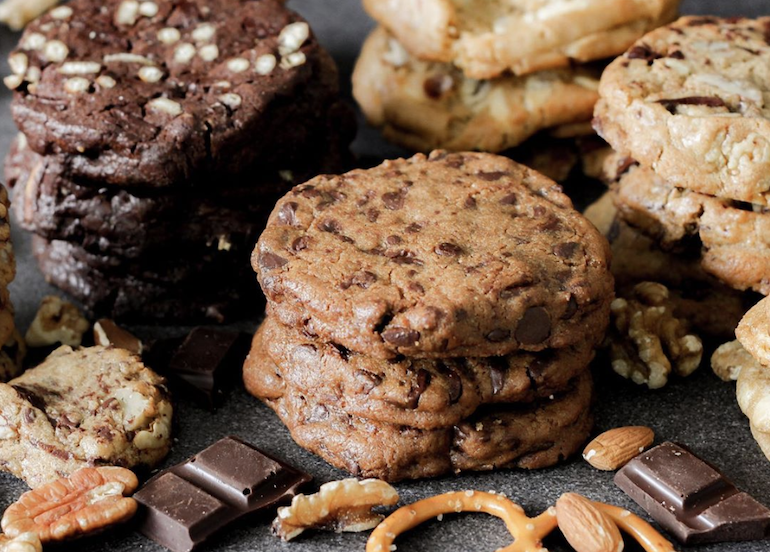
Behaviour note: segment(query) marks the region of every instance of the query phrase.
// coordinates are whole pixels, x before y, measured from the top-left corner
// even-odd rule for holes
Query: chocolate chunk
[[[188,552],[207,541],[223,529],[241,519],[266,510],[295,496],[299,488],[313,479],[309,475],[263,453],[252,446],[234,437],[226,437],[186,461],[156,475],[133,496],[140,505],[139,529],[144,535],[175,552]]]
[[[487,181],[496,181],[502,179],[502,178],[510,175],[510,173],[505,171],[494,171],[486,172],[482,171],[477,173],[477,177]]]
[[[503,329],[496,329],[489,332],[486,336],[487,340],[491,342],[496,343],[502,342],[506,340],[510,337],[510,331]]]
[[[287,202],[283,204],[278,212],[277,218],[280,223],[289,226],[295,226],[297,222],[296,215],[296,211],[298,208],[298,203],[294,202]]]
[[[426,79],[423,84],[424,91],[427,96],[433,99],[439,99],[447,92],[451,90],[454,86],[454,80],[450,75],[444,74],[436,74]]]
[[[644,44],[640,44],[633,47],[627,52],[626,57],[629,59],[643,59],[651,63],[653,61],[662,57],[661,55],[653,50],[648,46]]]
[[[95,344],[103,346],[114,346],[114,347],[127,350],[137,355],[141,355],[143,350],[143,345],[141,340],[126,330],[116,325],[114,321],[105,318],[97,321],[94,326],[93,331]]]
[[[438,245],[434,250],[437,255],[444,256],[457,256],[461,255],[463,251],[461,247],[455,244],[446,242]]]
[[[516,340],[523,344],[532,345],[541,343],[549,337],[551,332],[551,323],[549,314],[544,308],[539,306],[529,308],[519,322],[516,329],[515,336]]]
[[[616,474],[615,483],[654,518],[662,526],[684,544],[694,544],[737,541],[758,540],[770,536],[770,511],[747,494],[738,490],[724,475],[683,446],[666,442],[636,457]]]
[[[285,266],[288,262],[288,260],[274,253],[270,252],[265,252],[259,255],[259,265],[268,270],[278,268]]]
[[[182,343],[168,364],[167,375],[181,383],[187,392],[198,402],[211,409],[221,402],[225,388],[236,380],[248,350],[248,341],[242,333],[202,328],[195,328]]]
[[[319,228],[324,232],[335,234],[340,234],[342,230],[341,224],[337,221],[332,219],[326,219],[320,223]]]
[[[392,210],[398,210],[402,208],[404,204],[405,198],[405,191],[399,192],[391,192],[383,194],[382,199],[383,203],[387,209]]]
[[[398,346],[411,346],[418,342],[420,337],[419,332],[411,329],[400,327],[393,327],[382,332],[381,336],[385,341]]]
[[[417,374],[417,378],[407,395],[407,407],[411,409],[415,409],[418,407],[420,398],[430,384],[431,380],[431,374],[424,369],[420,369]]]
[[[682,105],[688,105],[712,107],[717,108],[727,106],[721,98],[713,96],[690,96],[692,97],[687,97],[672,99],[666,99],[658,100],[658,102],[671,112],[675,112],[677,106]]]
[[[560,243],[554,246],[553,251],[556,256],[567,259],[572,257],[576,253],[580,247],[580,244],[576,242],[566,242],[564,243]]]

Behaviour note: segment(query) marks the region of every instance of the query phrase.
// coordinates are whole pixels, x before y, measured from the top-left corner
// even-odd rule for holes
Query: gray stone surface
[[[628,424],[648,425],[656,431],[658,441],[675,440],[691,446],[699,455],[724,469],[737,485],[770,505],[770,463],[762,456],[734,399],[734,385],[719,382],[706,366],[686,381],[679,380],[657,392],[644,391],[612,375],[607,364],[598,363],[595,369],[598,382],[597,431]],[[174,449],[168,463],[176,463],[226,434],[237,435],[311,472],[319,483],[345,476],[295,445],[272,412],[238,389],[218,412],[212,415],[180,399],[177,411],[178,424]],[[579,459],[556,468],[537,472],[507,471],[398,484],[404,503],[442,492],[465,489],[494,490],[508,494],[534,515],[549,506],[565,491],[574,491],[641,512],[612,482],[612,475],[595,471]],[[358,0],[291,0],[288,4],[304,14],[340,64],[346,83],[360,44],[372,24],[361,11]],[[421,551],[492,551],[511,542],[501,522],[485,516],[463,516],[429,524],[400,540],[398,549]],[[269,518],[229,531],[205,550],[272,552],[286,550],[322,552],[365,549],[366,535],[309,534],[293,544],[283,544],[268,534]],[[19,231],[14,233],[20,270],[12,289],[20,326],[26,328],[42,295],[53,291],[45,283],[29,255],[29,239]],[[163,549],[124,527],[59,549],[64,550],[93,551],[154,551]],[[685,0],[684,12],[729,15],[770,13],[770,4],[765,0]],[[383,141],[376,132],[362,125],[355,147],[356,153],[371,158],[387,158],[404,153]],[[0,93],[0,152],[6,151],[15,131],[7,109],[9,94],[3,87]],[[0,474],[0,512],[26,489],[23,484],[11,477]],[[705,552],[754,552],[770,550],[770,543],[719,544],[697,548]],[[18,37],[4,30],[0,32],[0,54],[3,59]],[[547,542],[552,551],[570,550],[557,538]],[[626,550],[639,550],[629,545]]]

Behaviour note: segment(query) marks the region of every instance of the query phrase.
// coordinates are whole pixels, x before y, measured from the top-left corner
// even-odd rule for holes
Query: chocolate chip
[[[453,154],[447,158],[445,163],[448,167],[453,168],[461,168],[465,162],[465,158],[460,154]]]
[[[291,226],[297,225],[296,212],[298,208],[298,203],[294,202],[285,202],[281,207],[278,213],[277,218],[280,223],[284,225]]]
[[[463,251],[461,247],[455,244],[447,242],[445,242],[438,245],[434,250],[435,253],[440,256],[457,256],[462,255]]]
[[[331,342],[330,344],[333,348],[337,354],[342,360],[347,362],[350,357],[350,350],[343,346],[337,343]]]
[[[291,245],[291,249],[296,252],[302,251],[308,248],[308,239],[305,237],[298,237],[293,241]]]
[[[510,331],[503,329],[495,329],[490,332],[486,335],[486,339],[491,342],[496,343],[502,342],[506,340],[510,337]]]
[[[284,266],[290,261],[274,253],[270,252],[265,252],[260,254],[259,259],[259,263],[261,267],[268,270],[273,269],[279,268]]]
[[[485,171],[481,171],[476,174],[477,177],[486,181],[496,181],[502,179],[502,178],[510,175],[510,173],[506,171],[491,171],[487,172]]]
[[[461,376],[453,369],[445,366],[445,375],[447,379],[447,390],[449,395],[450,403],[454,404],[461,398],[463,391],[463,386]]]
[[[347,289],[354,285],[363,289],[368,289],[371,285],[377,281],[377,275],[371,272],[363,270],[356,273],[349,278],[341,285],[342,289]]]
[[[333,219],[326,219],[320,222],[319,227],[321,231],[330,233],[335,234],[340,234],[342,230],[341,224],[337,221]]]
[[[408,233],[419,233],[422,229],[422,225],[418,223],[411,223],[410,225],[406,227],[405,231]]]
[[[112,442],[114,438],[112,430],[109,426],[100,426],[96,431],[97,435],[107,442]]]
[[[721,98],[712,96],[691,96],[693,97],[688,97],[672,99],[665,99],[657,100],[657,102],[664,106],[672,114],[676,112],[676,107],[680,105],[690,105],[711,107],[715,108],[726,107],[726,103]]]
[[[627,52],[626,57],[629,59],[641,59],[651,62],[662,57],[661,55],[653,50],[648,46],[644,44],[640,44],[633,47]]]
[[[551,323],[550,316],[544,307],[538,306],[529,308],[519,322],[515,334],[516,341],[528,345],[535,345],[543,342],[551,335]]]
[[[372,223],[376,222],[379,217],[380,213],[380,211],[376,209],[372,208],[367,211],[366,216],[368,221]]]
[[[444,74],[437,74],[429,77],[424,81],[423,86],[424,91],[427,96],[433,99],[440,99],[443,95],[454,87],[454,80],[450,75]]]
[[[398,245],[402,243],[403,239],[399,236],[395,235],[391,235],[386,238],[386,243],[389,245]]]
[[[423,261],[416,257],[416,254],[414,252],[407,250],[398,250],[400,251],[386,252],[385,256],[389,258],[394,262],[400,265],[414,265],[421,266],[424,264]]]
[[[387,209],[392,210],[398,210],[402,208],[404,204],[405,200],[405,194],[404,190],[399,192],[390,192],[383,194],[382,199],[383,203]]]
[[[561,258],[569,259],[577,252],[580,247],[580,244],[576,242],[566,242],[555,245],[552,249],[555,255]]]
[[[465,201],[464,204],[465,208],[475,208],[477,204],[476,200],[473,196],[468,196]]]
[[[407,287],[409,291],[411,291],[415,293],[423,295],[425,291],[424,287],[420,284],[416,282],[410,282]]]
[[[367,371],[362,370],[358,370],[355,375],[357,380],[361,382],[362,386],[362,390],[365,394],[369,394],[373,389],[381,384],[383,380],[382,377]]]
[[[411,346],[418,342],[420,337],[420,333],[412,329],[400,327],[392,327],[382,332],[381,337],[388,343],[401,347],[406,347]]]
[[[685,57],[684,53],[679,50],[673,51],[675,52],[670,53],[668,57],[675,59],[681,60],[685,59]]]
[[[424,369],[420,369],[417,373],[416,380],[410,389],[407,396],[407,404],[408,408],[414,409],[418,406],[420,398],[430,384],[431,378],[431,374]]]
[[[503,390],[505,381],[506,369],[502,366],[503,360],[491,359],[492,361],[489,366],[490,380],[492,387],[492,394],[497,395]]]
[[[516,194],[512,193],[505,196],[500,200],[500,204],[505,205],[514,205],[518,203],[518,199]]]

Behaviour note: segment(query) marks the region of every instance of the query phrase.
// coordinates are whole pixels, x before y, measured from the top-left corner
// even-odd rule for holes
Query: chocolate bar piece
[[[214,408],[221,400],[224,395],[224,389],[236,380],[248,351],[248,340],[242,333],[203,328],[194,328],[179,347],[169,362],[167,373],[161,368],[161,372],[182,382],[195,400],[209,408]]]
[[[300,487],[312,480],[311,476],[267,455],[236,437],[226,437],[186,461],[156,475],[133,496],[140,505],[139,531],[156,542],[175,552],[189,552],[226,527],[248,516],[272,507],[295,496]]]
[[[770,510],[745,493],[738,490],[724,475],[683,446],[666,442],[634,458],[615,475],[615,483],[657,521],[664,528],[684,544],[693,544],[757,540],[770,536]]]

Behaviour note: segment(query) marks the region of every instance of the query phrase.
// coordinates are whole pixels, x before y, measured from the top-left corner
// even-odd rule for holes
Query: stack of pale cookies
[[[385,137],[412,150],[427,152],[434,148],[498,152],[517,146],[540,131],[547,131],[554,137],[568,138],[592,133],[590,123],[597,96],[597,85],[602,63],[591,63],[618,55],[646,32],[675,18],[679,0],[595,0],[584,2],[549,0],[494,2],[486,0],[364,0],[364,7],[380,25],[365,43],[353,77],[354,95],[370,123],[383,129]]]
[[[618,153],[609,172],[616,172],[613,187],[614,200],[622,225],[612,238],[626,243],[618,249],[629,272],[638,271],[628,263],[629,252],[640,261],[652,248],[638,246],[645,239],[669,254],[669,262],[660,263],[658,273],[644,276],[668,283],[671,278],[681,280],[680,285],[710,289],[712,314],[726,322],[719,333],[732,333],[742,312],[736,306],[744,290],[770,294],[769,202],[770,196],[770,145],[766,103],[770,80],[767,32],[770,19],[721,19],[709,17],[686,17],[669,26],[649,33],[609,66],[602,77],[594,127]]]
[[[267,318],[258,331],[243,371],[247,389],[274,409],[299,444],[356,475],[394,480],[435,476],[452,471],[549,466],[574,453],[591,432],[592,379],[588,367],[607,327],[613,291],[607,242],[551,180],[502,156],[478,153],[447,153],[439,151],[337,176],[320,176],[298,187],[278,202],[251,258],[268,301]]]

